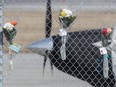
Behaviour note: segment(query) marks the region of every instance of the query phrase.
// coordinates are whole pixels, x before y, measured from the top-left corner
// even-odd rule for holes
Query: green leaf
[[[73,23],[76,18],[76,16],[69,16],[71,17],[67,17],[59,18],[59,19],[62,24],[63,21],[64,25],[62,26],[66,27],[69,27],[71,23]]]
[[[12,41],[16,35],[17,32],[16,29],[11,30],[7,30],[3,28],[3,31],[8,42],[9,40],[9,43],[12,43]]]

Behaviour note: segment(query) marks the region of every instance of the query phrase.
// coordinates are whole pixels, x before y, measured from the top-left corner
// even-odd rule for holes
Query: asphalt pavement
[[[51,72],[50,67],[49,61],[48,59],[47,64],[46,66],[44,76],[43,73],[43,67],[42,69],[43,63],[43,57],[37,54],[21,53],[23,54],[20,54],[16,55],[14,59],[13,58],[14,64],[14,69],[12,70],[9,69],[9,56],[8,54],[4,54],[3,59],[4,59],[3,70],[4,71],[3,74],[3,87],[93,87],[91,86],[86,82],[79,79],[71,76],[62,72],[63,71],[60,71],[54,67],[54,69],[53,73]]]

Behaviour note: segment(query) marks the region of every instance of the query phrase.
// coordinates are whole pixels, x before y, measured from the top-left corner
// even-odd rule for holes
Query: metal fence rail
[[[83,4],[80,9],[78,9],[82,2],[81,0],[52,0],[48,2],[45,0],[4,0],[3,20],[3,24],[10,21],[17,21],[18,25],[16,27],[18,32],[16,37],[13,41],[21,45],[21,49],[20,53],[26,53],[26,55],[30,55],[28,54],[33,52],[27,49],[26,50],[27,45],[34,41],[43,39],[47,37],[48,37],[52,38],[53,44],[53,50],[47,53],[47,51],[44,60],[44,67],[48,57],[50,60],[51,66],[55,66],[55,67],[63,72],[72,76],[80,79],[87,82],[93,86],[94,87],[115,87],[115,82],[112,70],[112,65],[111,58],[109,58],[109,68],[110,66],[109,74],[109,78],[107,79],[106,80],[103,76],[103,58],[100,54],[98,48],[93,46],[92,43],[96,42],[101,40],[101,37],[100,30],[104,28],[109,27],[113,28],[115,25],[116,16],[116,12],[114,0],[109,1],[101,0],[95,1],[87,0],[83,0]],[[62,38],[59,34],[59,29],[61,29],[61,27],[59,21],[59,13],[61,8],[66,8],[71,9],[74,14],[78,14],[76,20],[68,31],[68,34],[66,38],[66,60],[62,60],[61,52],[60,49],[62,45]],[[8,52],[8,43],[5,38],[3,38],[4,42],[3,46],[4,50],[4,55],[6,55],[6,57],[9,57]],[[32,51],[37,53],[39,52],[35,50],[34,50]],[[74,87],[76,87],[75,84]],[[45,6],[48,5],[50,6]],[[45,10],[48,9],[47,11]]]

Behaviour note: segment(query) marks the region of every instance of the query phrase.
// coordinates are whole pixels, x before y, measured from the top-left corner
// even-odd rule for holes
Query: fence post
[[[51,0],[47,0],[46,13],[46,22],[45,26],[46,30],[45,29],[46,33],[45,31],[46,37],[49,37],[51,33],[52,25],[52,17],[51,4]]]
[[[46,14],[45,27],[45,36],[46,38],[50,37],[51,32],[52,28],[52,17],[51,4],[51,0],[47,0],[46,9]],[[45,56],[44,56],[43,69],[43,74],[45,69],[47,58],[47,51]],[[51,69],[53,72],[53,65],[50,61]]]
[[[2,52],[3,46],[3,35],[2,24],[3,10],[3,1],[1,0],[0,3],[0,87],[4,86],[3,85],[2,81],[3,79],[3,60],[2,55],[3,57],[3,50]]]

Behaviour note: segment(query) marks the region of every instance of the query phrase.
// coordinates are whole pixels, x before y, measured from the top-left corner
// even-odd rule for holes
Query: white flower
[[[69,15],[64,16],[66,17],[70,17],[72,15],[67,14]]]
[[[64,12],[68,10],[69,9],[62,9],[63,12],[64,10]]]
[[[67,17],[72,16],[72,11],[68,9],[64,9],[61,11],[65,12]]]
[[[58,17],[62,18],[64,17],[60,16]]]
[[[7,24],[4,24],[3,28],[9,30],[11,30],[15,27],[11,24],[9,23],[5,23]]]

